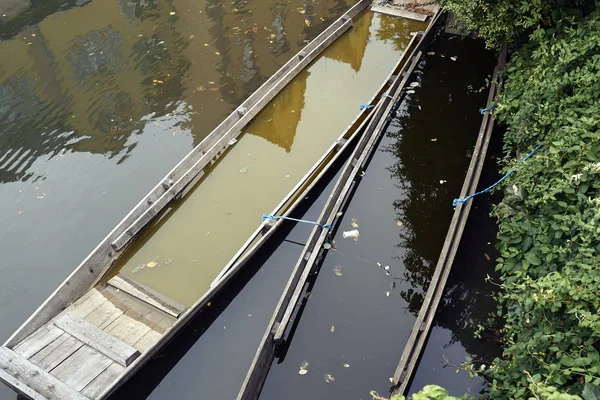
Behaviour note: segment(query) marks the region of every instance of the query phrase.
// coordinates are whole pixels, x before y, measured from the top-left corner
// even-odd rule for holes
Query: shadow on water
[[[434,43],[411,80],[419,83],[401,104],[396,117],[391,122],[341,219],[340,226],[335,235],[336,247],[329,251],[312,286],[307,289],[308,294],[301,314],[294,317],[293,331],[278,359],[271,369],[260,399],[296,399],[367,398],[370,390],[387,393],[389,384],[429,284],[452,214],[452,200],[460,191],[481,120],[478,110],[485,102],[486,92],[476,90],[483,87],[495,63],[494,55],[486,51],[481,41],[442,36]],[[357,241],[342,238],[342,232],[358,228],[360,235]],[[299,374],[299,367],[308,363],[308,374]]]
[[[478,367],[500,355],[501,351],[495,318],[489,316],[496,311],[497,305],[493,298],[495,286],[487,281],[487,277],[496,278],[495,263],[498,253],[495,248],[497,228],[495,220],[489,214],[492,203],[498,203],[501,198],[501,193],[497,192],[492,195],[480,195],[474,199],[470,215],[449,278],[445,292],[434,320],[434,325],[410,389],[409,393],[417,392],[426,384],[437,384],[445,388],[454,396],[460,396],[466,393],[476,394],[485,387],[481,379],[472,379],[467,372],[461,369],[457,374],[457,367],[468,357],[472,358]],[[493,134],[478,189],[483,189],[499,179],[497,160],[501,157],[503,132],[496,127]],[[480,324],[483,328],[479,334]]]

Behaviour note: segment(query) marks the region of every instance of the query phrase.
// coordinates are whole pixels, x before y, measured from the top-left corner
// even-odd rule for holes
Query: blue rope
[[[482,108],[480,109],[480,113],[481,115],[485,115],[486,112],[490,112],[494,110],[496,105],[495,103],[490,106],[491,107],[486,108]]]
[[[305,220],[282,216],[274,216],[270,214],[264,214],[262,218],[263,221],[268,220],[272,220],[281,219],[311,224],[320,226],[323,229],[327,228],[331,228],[331,224],[328,224],[322,225],[318,222]]]
[[[361,109],[359,110],[362,110],[369,109],[374,107],[374,105],[366,104],[361,104],[359,108]]]
[[[470,199],[478,195],[488,192],[497,186],[509,177],[513,173],[515,172],[515,168],[512,168],[508,173],[503,176],[500,180],[487,188],[483,190],[463,198],[453,199],[453,206],[456,207],[460,203],[466,203]],[[532,156],[540,149],[541,145],[537,145],[519,164],[522,164]]]

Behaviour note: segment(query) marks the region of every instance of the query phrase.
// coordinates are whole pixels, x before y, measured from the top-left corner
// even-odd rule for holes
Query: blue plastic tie
[[[460,203],[466,203],[470,199],[478,195],[488,192],[497,186],[509,177],[513,173],[515,172],[515,168],[512,168],[508,173],[504,175],[501,179],[492,185],[487,188],[483,190],[463,198],[453,199],[453,206],[456,207]],[[541,145],[539,145],[533,149],[519,164],[522,164],[532,156],[540,149]]]
[[[393,100],[394,98],[394,97],[386,93],[383,93],[381,97],[384,98],[382,97],[387,97]]]
[[[495,103],[490,106],[491,107],[486,108],[482,108],[480,109],[480,113],[481,115],[485,115],[486,112],[490,112],[494,110],[496,105]]]
[[[375,106],[368,104],[361,104],[360,106],[360,110],[363,110],[372,108]]]
[[[311,224],[320,226],[323,229],[327,228],[331,228],[331,224],[326,224],[322,225],[318,222],[305,220],[282,216],[274,216],[270,214],[264,214],[262,218],[263,221],[268,220],[272,220],[281,219]]]

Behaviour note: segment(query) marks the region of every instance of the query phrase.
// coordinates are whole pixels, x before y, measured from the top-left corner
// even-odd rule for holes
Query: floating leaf
[[[396,221],[397,226],[402,227],[400,226],[404,226],[403,225],[402,221]]]
[[[414,88],[419,86],[419,82],[413,82],[409,84],[409,86]]]
[[[336,380],[335,379],[331,374],[326,374],[325,373],[324,378],[326,382],[326,383],[330,383]]]
[[[444,184],[448,181],[444,180],[440,180],[439,182],[440,184]]]
[[[412,94],[417,93],[413,90],[408,90],[407,89],[406,94]]]
[[[332,244],[327,242],[328,243],[324,243],[323,248],[327,250],[331,249],[332,248]]]
[[[331,332],[333,333],[335,330],[335,328],[333,324],[330,329]]]
[[[169,15],[174,15],[177,13],[173,11],[169,13],[171,14]]]
[[[220,52],[216,51],[215,53],[216,55],[220,55]]]
[[[453,56],[449,58],[453,61],[456,61],[457,59],[457,57],[455,56]]]
[[[343,365],[344,368],[349,368],[350,366],[350,365],[346,363],[344,364]]]
[[[149,268],[155,268],[158,264],[158,263],[154,261],[151,261],[146,264],[146,266]]]
[[[386,293],[386,297],[389,297],[390,296],[390,292],[388,290]]]
[[[310,20],[306,19],[305,18],[304,22],[307,27],[310,27],[311,25],[311,24]]]
[[[336,215],[336,217],[339,217],[343,215],[343,212],[338,212]]]
[[[342,276],[342,266],[340,265],[336,265],[333,270],[335,275],[338,276]]]
[[[248,168],[249,167],[245,166],[241,168],[240,168],[239,172],[242,173],[243,173],[247,172]]]
[[[486,253],[484,253],[485,258],[489,261],[491,260],[490,256]]]
[[[431,56],[436,54],[435,53],[434,51],[433,51],[431,51],[426,54]]]
[[[358,228],[359,225],[358,224],[356,219],[354,218],[352,218],[351,222],[351,226],[354,228]]]
[[[308,370],[304,369],[300,369],[298,373],[301,375],[304,375],[308,373]]]
[[[432,137],[431,142],[436,142],[437,140],[437,138],[433,138]]]
[[[168,258],[170,259],[166,259],[163,263],[166,265],[168,265],[172,263],[172,259]]]

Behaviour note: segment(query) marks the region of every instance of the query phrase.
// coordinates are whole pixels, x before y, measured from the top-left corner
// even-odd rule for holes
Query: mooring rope
[[[490,112],[494,110],[496,105],[495,103],[490,106],[491,107],[485,108],[481,108],[480,110],[480,114],[483,115],[487,112]]]
[[[362,110],[369,109],[374,107],[374,105],[366,104],[361,104],[359,108],[361,109],[359,110]]]
[[[263,221],[268,220],[272,220],[281,219],[311,224],[320,226],[323,229],[327,228],[331,228],[331,224],[326,224],[322,225],[318,222],[305,220],[282,216],[274,216],[270,214],[264,214],[262,218]]]
[[[483,190],[463,198],[453,199],[453,206],[456,207],[460,203],[466,203],[470,199],[478,195],[488,192],[497,186],[509,177],[513,173],[515,172],[515,168],[513,168],[507,173],[498,181],[492,185],[487,188]],[[540,149],[541,145],[537,145],[519,164],[522,164],[532,156]]]

